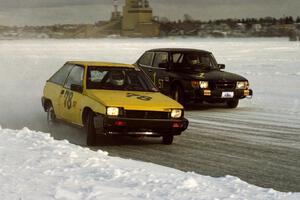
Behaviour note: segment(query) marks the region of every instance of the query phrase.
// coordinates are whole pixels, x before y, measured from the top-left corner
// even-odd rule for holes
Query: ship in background
[[[159,23],[155,22],[154,19],[153,15],[153,11],[149,4],[149,0],[126,0],[125,5],[123,8],[122,27],[122,32],[121,32],[123,36],[133,36],[148,37],[152,37],[159,36],[160,34],[160,27]],[[118,12],[116,9],[114,12]],[[116,4],[116,0],[115,1],[115,6]]]

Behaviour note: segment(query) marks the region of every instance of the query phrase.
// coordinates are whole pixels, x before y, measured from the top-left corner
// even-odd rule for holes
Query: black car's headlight
[[[171,112],[171,118],[175,118],[176,119],[181,118],[183,113],[182,110],[178,109],[173,109]]]
[[[248,89],[249,87],[249,82],[247,81],[238,81],[236,84],[236,89]]]
[[[206,89],[210,86],[209,85],[208,81],[199,81],[199,85],[201,89]]]
[[[191,83],[193,88],[197,88],[206,89],[209,87],[209,82],[207,81],[192,81]]]

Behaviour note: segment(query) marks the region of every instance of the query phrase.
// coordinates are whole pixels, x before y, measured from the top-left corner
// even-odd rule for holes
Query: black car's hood
[[[193,71],[189,73],[183,73],[184,76],[189,79],[203,80],[207,80],[209,81],[213,80],[226,81],[247,81],[247,79],[242,76],[232,73],[224,71],[214,70],[210,70],[212,71]]]

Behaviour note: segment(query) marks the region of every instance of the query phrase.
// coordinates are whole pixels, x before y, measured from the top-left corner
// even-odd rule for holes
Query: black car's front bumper
[[[128,134],[153,135],[161,136],[166,135],[180,135],[182,131],[186,130],[189,124],[188,120],[184,118],[178,119],[143,119],[133,118],[113,117],[103,116],[99,115],[94,118],[94,122],[95,126],[97,132],[104,134],[120,134],[124,135]]]
[[[196,89],[198,90],[194,90],[191,92],[186,93],[185,96],[189,97],[192,100],[202,100],[206,101],[215,100],[224,101],[232,99],[242,99],[248,97],[252,97],[253,93],[252,89],[245,90],[241,89],[230,89],[226,90],[222,89],[217,89],[213,90],[207,89],[200,89],[202,90]],[[222,97],[222,93],[224,93],[224,92],[228,93],[229,92],[233,92],[233,96],[229,98],[227,97]]]

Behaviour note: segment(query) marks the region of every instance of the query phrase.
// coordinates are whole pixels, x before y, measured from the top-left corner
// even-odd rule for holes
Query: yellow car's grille
[[[150,111],[145,111],[129,110],[125,110],[124,115],[127,118],[131,118],[148,119],[169,119],[169,112]]]

